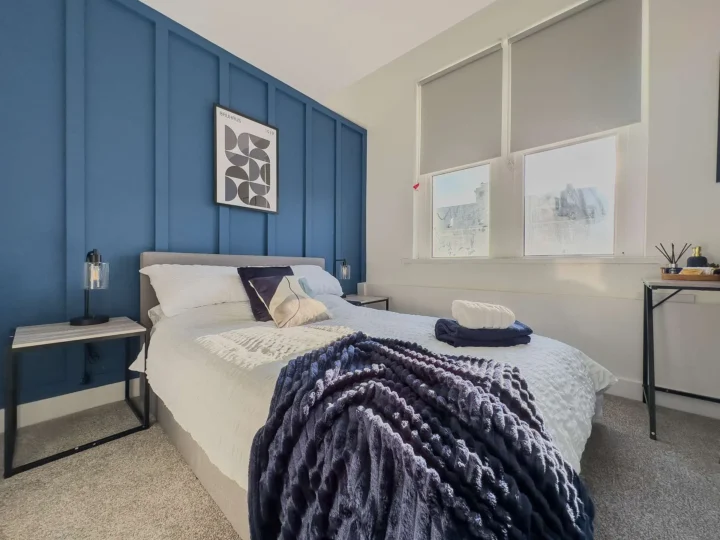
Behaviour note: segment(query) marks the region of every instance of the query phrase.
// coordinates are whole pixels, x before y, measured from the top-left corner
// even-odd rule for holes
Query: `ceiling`
[[[443,2],[436,0],[151,0],[142,0],[148,5],[239,57],[314,98],[320,100],[353,83],[490,4],[495,0],[455,0]]]

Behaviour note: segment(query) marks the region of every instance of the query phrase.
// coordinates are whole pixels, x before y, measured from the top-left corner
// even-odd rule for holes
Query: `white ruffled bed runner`
[[[323,347],[344,336],[354,333],[352,329],[342,326],[327,326],[319,325],[286,328],[282,329],[270,326],[260,326],[241,329],[199,337],[195,341],[210,352],[242,368],[251,369],[272,362],[292,359],[304,353]]]

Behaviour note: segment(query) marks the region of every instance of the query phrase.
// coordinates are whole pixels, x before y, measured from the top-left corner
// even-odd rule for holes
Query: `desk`
[[[643,356],[643,400],[648,406],[649,416],[650,438],[656,441],[656,402],[655,397],[656,391],[713,402],[720,403],[720,398],[706,396],[655,386],[654,334],[653,311],[675,295],[684,290],[705,291],[715,291],[720,292],[720,281],[651,280],[644,280]],[[653,295],[653,290],[673,290],[671,294],[654,304]]]

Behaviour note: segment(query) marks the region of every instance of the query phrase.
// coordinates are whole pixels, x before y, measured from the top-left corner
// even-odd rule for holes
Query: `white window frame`
[[[491,159],[451,168],[436,172],[421,175],[419,181],[418,198],[416,198],[416,208],[419,219],[416,220],[415,235],[415,245],[418,251],[417,258],[428,259],[444,259],[440,257],[433,257],[433,190],[434,186],[433,179],[436,176],[487,165],[490,165],[489,199],[490,203],[488,210],[489,220],[492,225],[492,199],[493,179],[499,158]],[[486,259],[485,255],[475,257],[452,257],[447,259],[453,260],[465,258],[472,259]]]
[[[413,259],[442,262],[502,259],[527,261],[560,260],[573,261],[615,259],[636,259],[646,257],[647,180],[649,88],[649,0],[643,0],[641,121],[636,124],[517,152],[510,152],[511,37],[502,40],[503,59],[502,144],[500,157],[421,175],[419,166],[421,142],[421,83],[434,75],[422,78],[416,85],[416,160],[415,175],[418,185],[414,200],[413,233]],[[615,191],[614,255],[601,255],[524,256],[525,208],[524,185],[524,159],[527,155],[608,137],[617,136],[617,171]],[[433,209],[432,178],[437,175],[487,164],[491,165],[489,195],[489,256],[440,258],[432,256],[433,228]],[[540,27],[552,20],[566,16],[570,8],[533,26]],[[477,56],[488,48],[484,48],[469,57]],[[454,68],[446,65],[439,73]],[[454,65],[460,65],[467,60],[462,59]]]
[[[570,254],[566,255],[528,256],[524,254],[525,230],[524,214],[525,210],[525,186],[524,171],[525,157],[538,153],[611,137],[616,137],[616,155],[617,159],[615,185],[614,240],[612,257],[640,257],[644,255],[644,250],[646,199],[646,175],[637,174],[638,170],[643,168],[643,156],[646,156],[646,141],[640,123],[620,128],[543,146],[519,152],[513,154],[515,164],[513,178],[514,187],[522,193],[522,219],[519,225],[521,229],[519,236],[520,242],[508,256],[518,256],[528,258],[605,257],[607,255],[580,255]]]

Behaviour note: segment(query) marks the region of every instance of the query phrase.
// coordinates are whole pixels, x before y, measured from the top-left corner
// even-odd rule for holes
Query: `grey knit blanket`
[[[579,477],[554,447],[519,369],[491,360],[439,355],[414,344],[390,339],[372,339],[359,332],[293,360],[280,372],[266,425],[254,436],[250,468],[249,505],[252,539],[461,539],[592,539],[594,507]]]

